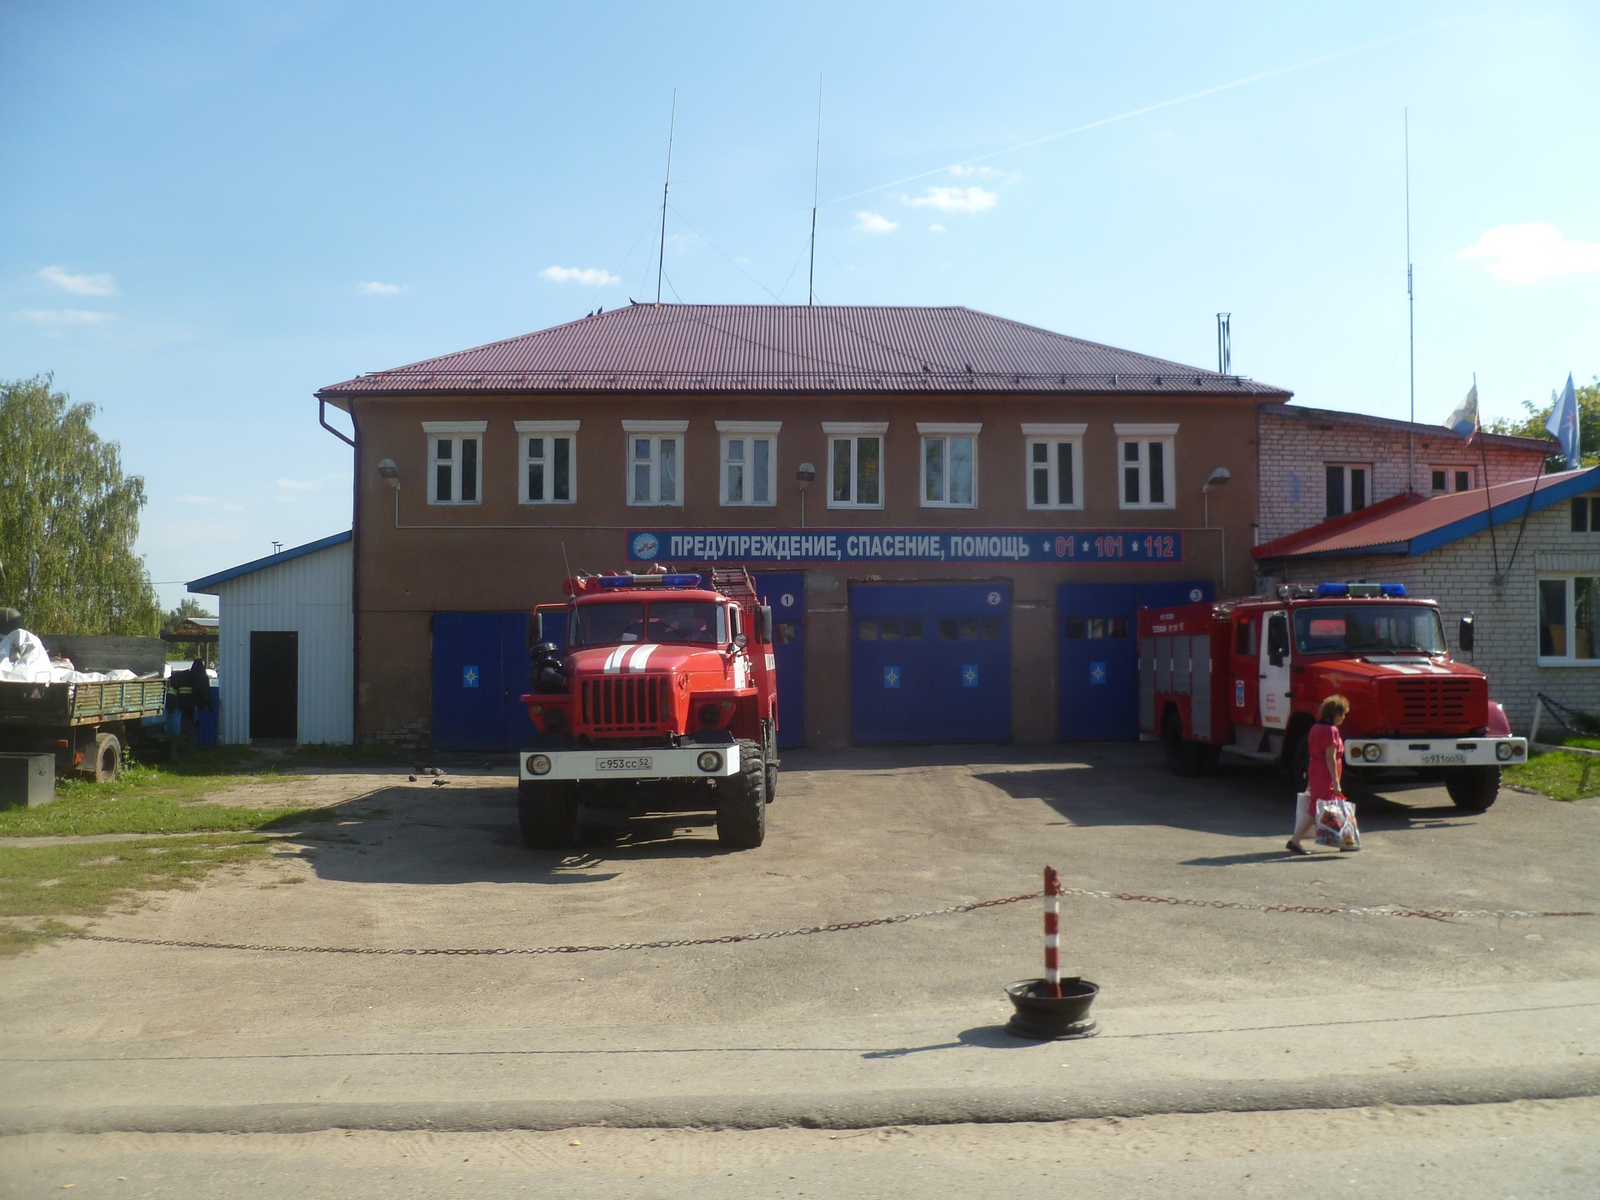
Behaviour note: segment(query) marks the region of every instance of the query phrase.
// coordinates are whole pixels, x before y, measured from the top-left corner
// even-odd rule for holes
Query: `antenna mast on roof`
[[[664,274],[664,257],[665,227],[667,212],[667,200],[670,183],[670,174],[675,126],[675,114],[676,88],[672,96],[671,119],[669,125],[669,144],[666,173],[663,191],[663,199],[658,262],[658,278],[656,302],[657,307],[661,302],[662,279]]]
[[[819,72],[819,89],[816,150],[814,173],[814,195],[811,230],[810,255],[810,263],[808,279],[808,306],[814,305],[814,277],[816,234],[820,180],[820,139],[822,116],[822,99],[823,77]]]
[[[1407,107],[1404,111],[1406,249],[1407,265],[1408,322],[1409,326],[1410,422],[1414,428],[1408,433],[1408,473],[1407,494],[1414,494],[1415,406],[1415,358],[1413,266],[1411,256],[1411,238],[1409,192],[1409,116]]]
[[[1217,316],[1218,336],[1218,373],[1225,376],[1231,374],[1231,312],[1218,312]]]

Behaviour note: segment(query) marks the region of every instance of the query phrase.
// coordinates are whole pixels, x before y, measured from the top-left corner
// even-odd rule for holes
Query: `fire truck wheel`
[[[577,828],[578,803],[567,787],[560,784],[540,783],[525,780],[519,782],[518,801],[519,828],[525,845],[536,849],[560,849],[572,844]]]
[[[1189,776],[1198,773],[1201,764],[1202,748],[1197,744],[1186,740],[1183,736],[1181,720],[1176,712],[1168,712],[1163,722],[1161,738],[1168,768],[1174,775]]]
[[[733,849],[747,849],[759,847],[763,843],[766,829],[766,770],[759,745],[752,741],[740,741],[740,774],[727,779],[717,791],[718,799],[716,822],[718,838],[723,845]]]
[[[1445,769],[1444,780],[1448,794],[1456,807],[1466,812],[1481,813],[1494,804],[1500,787],[1501,772],[1499,766],[1471,766]]]

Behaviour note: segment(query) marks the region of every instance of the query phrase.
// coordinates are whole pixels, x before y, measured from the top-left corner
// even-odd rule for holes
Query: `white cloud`
[[[621,282],[620,278],[605,270],[594,268],[573,268],[558,266],[549,266],[538,273],[540,277],[556,283],[575,283],[585,286],[595,287],[613,285]]]
[[[950,168],[950,175],[958,177],[989,178],[996,178],[1000,176],[1001,172],[987,166],[956,165]]]
[[[95,325],[105,323],[115,319],[113,314],[98,311],[74,309],[56,310],[31,310],[22,310],[15,314],[25,319],[44,324],[63,325]]]
[[[108,296],[115,293],[115,282],[110,274],[72,274],[63,266],[51,265],[43,268],[37,273],[38,277],[70,294],[88,296]]]
[[[965,187],[930,186],[924,195],[919,197],[902,196],[903,202],[911,206],[935,208],[945,212],[958,212],[977,213],[996,206],[998,199],[997,193],[975,186]]]
[[[942,233],[946,231],[946,227],[944,225],[937,223],[929,225],[929,232]]]
[[[739,265],[748,265],[752,260],[748,257],[740,256],[734,258],[734,262]]]
[[[1460,259],[1487,259],[1486,270],[1497,280],[1524,283],[1566,275],[1600,271],[1600,243],[1566,240],[1559,228],[1544,222],[1529,222],[1515,225],[1501,225],[1488,230],[1474,244],[1459,251]]]
[[[359,292],[366,295],[383,296],[391,296],[400,294],[406,290],[405,286],[373,281],[368,282],[358,282],[357,287]]]
[[[858,231],[877,234],[888,233],[897,228],[898,223],[887,218],[877,213],[869,211],[859,211],[855,213],[856,221],[854,228]]]
[[[286,478],[281,478],[276,481],[279,488],[285,491],[295,492],[320,490],[324,484],[318,481],[305,481]]]

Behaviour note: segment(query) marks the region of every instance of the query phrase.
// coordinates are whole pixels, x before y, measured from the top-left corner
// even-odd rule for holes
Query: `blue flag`
[[[1547,431],[1560,442],[1567,468],[1574,469],[1580,465],[1580,440],[1578,407],[1572,377],[1570,373],[1565,388],[1557,400],[1546,425]]]
[[[1472,387],[1462,402],[1448,417],[1444,424],[1463,437],[1469,437],[1478,429],[1478,395],[1475,379]]]

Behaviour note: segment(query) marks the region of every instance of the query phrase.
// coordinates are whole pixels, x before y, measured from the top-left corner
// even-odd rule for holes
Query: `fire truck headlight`
[[[1496,747],[1496,756],[1499,761],[1507,761],[1511,759],[1513,755],[1513,745],[1510,743],[1499,743]]]
[[[1382,748],[1380,744],[1374,743],[1369,743],[1362,749],[1362,756],[1365,762],[1376,762],[1381,758]]]
[[[552,765],[550,758],[542,754],[535,754],[528,757],[526,765],[530,775],[542,776],[550,772]]]
[[[723,757],[718,751],[704,751],[697,757],[697,765],[703,772],[712,773],[720,770],[723,764]]]
[[[713,726],[719,723],[721,716],[721,711],[716,704],[706,703],[701,706],[698,711],[698,717],[701,723],[706,726]]]
[[[558,708],[548,710],[544,715],[543,723],[546,730],[552,732],[560,730],[564,724],[564,712]]]

